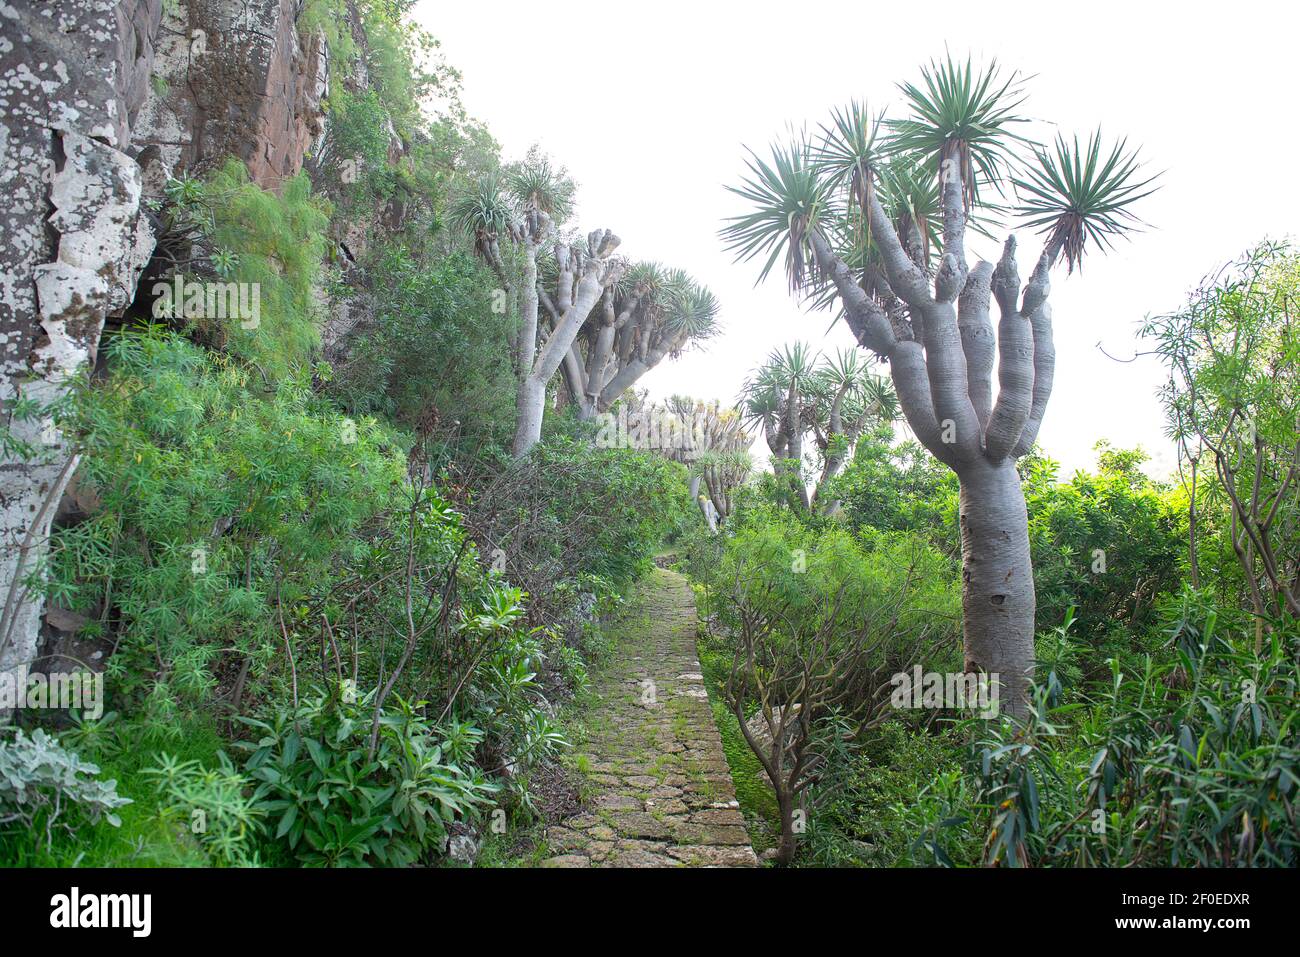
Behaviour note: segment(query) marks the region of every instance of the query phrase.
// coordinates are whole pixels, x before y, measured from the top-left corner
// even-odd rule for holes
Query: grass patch
[[[206,767],[215,767],[222,740],[211,722],[195,721],[175,729],[177,733],[161,736],[129,728],[96,746],[73,747],[84,759],[100,766],[99,780],[116,780],[118,793],[134,802],[119,809],[121,827],[114,827],[105,820],[92,824],[66,813],[53,825],[53,846],[48,848],[44,820],[29,829],[12,826],[0,829],[0,865],[23,867],[211,867],[207,856],[188,834],[163,818],[152,780],[143,772],[157,765],[163,752],[182,760],[198,760]],[[64,821],[74,825],[71,831],[62,827]]]
[[[710,651],[702,645],[698,652],[715,724],[719,730],[740,809],[748,824],[752,844],[757,854],[776,845],[779,837],[779,811],[775,796],[761,764],[743,736],[736,718],[721,701],[720,685],[725,679],[728,663],[720,653]]]

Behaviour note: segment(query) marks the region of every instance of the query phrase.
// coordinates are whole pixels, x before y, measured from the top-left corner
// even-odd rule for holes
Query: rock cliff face
[[[146,97],[162,0],[64,0],[56,5],[0,3],[0,187],[10,199],[3,212],[4,243],[0,243],[0,406],[10,439],[0,471],[0,672],[34,660],[43,603],[39,583],[29,581],[42,562],[53,516],[78,460],[53,423],[52,410],[67,393],[70,379],[95,356],[104,320],[127,305],[154,242],[140,210],[141,171],[129,152],[132,119]]]
[[[37,660],[40,639],[57,644],[56,609],[45,615],[38,575],[54,515],[77,466],[77,457],[53,424],[52,411],[67,394],[71,378],[94,360],[104,322],[127,308],[155,242],[140,204],[173,172],[200,172],[231,155],[244,160],[255,183],[272,190],[301,169],[305,152],[324,129],[323,99],[328,87],[328,51],[320,34],[303,41],[296,26],[300,0],[0,0],[0,190],[8,198],[0,212],[5,241],[0,244],[0,416],[10,435],[0,470],[0,673]]]
[[[85,151],[89,142],[124,156],[131,141],[131,118],[145,101],[162,0],[64,0],[53,7],[24,1],[16,5],[0,2],[0,186],[10,199],[2,213],[6,242],[0,246],[0,366],[6,383],[29,366],[40,330],[36,315],[35,265],[52,261],[57,247],[57,228],[48,223],[51,188],[66,159],[63,137],[74,135]]]
[[[296,25],[298,0],[184,0],[167,10],[159,32],[151,92],[138,117],[135,141],[139,146],[157,144],[169,165],[176,170],[199,171],[232,155],[244,161],[254,182],[271,190],[300,170],[306,151],[324,129],[323,101],[328,89],[328,50],[319,32],[303,43]]]

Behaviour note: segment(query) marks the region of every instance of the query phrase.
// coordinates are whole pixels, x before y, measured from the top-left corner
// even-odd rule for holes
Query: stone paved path
[[[579,746],[578,766],[585,774],[583,811],[548,829],[547,845],[552,855],[541,866],[560,867],[757,866],[757,861],[735,797],[732,779],[707,696],[696,651],[696,608],[689,583],[676,572],[657,568],[639,587],[624,622],[617,627],[618,642],[609,662],[591,678],[596,701],[584,716],[589,737]]]

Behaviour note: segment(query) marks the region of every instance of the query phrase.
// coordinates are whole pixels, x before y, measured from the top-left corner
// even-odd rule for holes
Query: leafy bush
[[[1170,646],[1162,660],[1148,657],[1139,670],[1126,670],[1113,660],[1110,681],[1080,701],[1052,707],[1049,687],[1040,687],[1032,714],[1024,729],[1004,724],[972,725],[962,807],[942,806],[933,794],[924,801],[931,819],[942,815],[947,827],[936,828],[928,845],[933,861],[1014,866],[1295,866],[1300,859],[1300,834],[1295,825],[1300,792],[1300,734],[1295,703],[1300,681],[1296,652],[1300,634],[1274,632],[1263,655],[1255,656],[1249,628],[1231,634],[1219,629],[1216,611],[1191,592],[1164,608]]]
[[[331,94],[331,122],[329,132],[331,149],[339,156],[350,159],[365,169],[386,168],[390,140],[388,116],[378,89],[355,92],[342,89]]]
[[[1293,317],[1293,304],[1300,287],[1300,253],[1285,243],[1266,241],[1206,279],[1175,314],[1148,319],[1141,332],[1165,362],[1169,377],[1160,392],[1170,434],[1177,444],[1180,477],[1200,514],[1189,556],[1191,583],[1200,584],[1198,551],[1208,543],[1205,583],[1213,582],[1227,601],[1248,602],[1256,616],[1256,649],[1263,649],[1266,619],[1276,615],[1300,617],[1300,456],[1296,427],[1300,421],[1300,389],[1292,372],[1300,358],[1300,335]],[[1224,574],[1233,558],[1239,567]]]
[[[403,461],[390,436],[371,421],[352,422],[314,398],[305,384],[291,379],[269,393],[258,390],[258,375],[236,361],[204,352],[175,335],[152,330],[120,333],[104,345],[113,369],[105,381],[83,391],[77,421],[87,458],[77,481],[96,499],[86,521],[60,530],[54,538],[52,596],[92,618],[87,635],[113,629],[118,649],[108,662],[107,681],[117,694],[149,700],[149,710],[161,720],[178,709],[200,705],[216,690],[223,649],[265,665],[282,645],[275,604],[296,601],[333,580],[337,564],[357,548],[357,538],[391,500],[404,479]]]
[[[1062,620],[1068,606],[1076,609],[1075,633],[1086,642],[1102,645],[1108,633],[1116,633],[1115,646],[1129,645],[1131,634],[1144,632],[1153,621],[1156,601],[1178,587],[1186,538],[1186,518],[1167,488],[1154,483],[1137,469],[1145,455],[1131,450],[1110,450],[1103,445],[1099,473],[1077,472],[1068,483],[1056,482],[1056,463],[1039,456],[1022,461],[1037,598],[1037,627],[1046,630]]]
[[[822,774],[810,789],[807,835],[799,862],[819,866],[903,866],[927,855],[928,834],[951,815],[943,798],[954,785],[960,786],[963,743],[949,728],[938,734],[932,729],[914,728],[901,719],[891,719],[860,741],[844,737],[842,721],[829,722],[819,732],[824,747],[830,752]],[[927,815],[940,814],[932,821]]]
[[[471,449],[485,442],[504,445],[512,433],[514,414],[514,380],[506,356],[511,317],[492,310],[492,290],[496,282],[474,258],[461,252],[427,264],[405,247],[387,250],[368,271],[375,288],[375,325],[354,338],[330,388],[346,407],[360,414],[384,414],[416,427],[434,410],[455,443]]]
[[[0,825],[17,824],[26,829],[44,827],[47,849],[53,845],[54,827],[58,825],[70,831],[81,821],[95,823],[102,817],[115,828],[122,824],[115,811],[132,802],[116,793],[116,780],[96,780],[100,770],[97,765],[82,761],[77,754],[66,749],[43,729],[35,729],[29,737],[20,727],[0,739]]]
[[[709,607],[716,608],[724,632],[733,632],[741,625],[739,614],[743,606],[754,606],[761,613],[770,612],[778,603],[787,608],[781,630],[791,639],[805,637],[830,624],[841,642],[865,641],[864,621],[880,619],[890,625],[890,637],[873,661],[873,675],[844,676],[858,684],[853,703],[860,704],[877,691],[880,678],[913,664],[913,640],[925,636],[918,646],[932,653],[956,640],[960,600],[953,563],[914,534],[866,532],[859,536],[833,524],[823,528],[806,525],[786,510],[758,507],[746,511],[705,581],[714,595]]]
[[[397,711],[380,713],[378,741],[372,746],[368,698],[353,702],[321,692],[295,709],[278,710],[269,720],[241,719],[259,734],[258,740],[237,745],[250,752],[245,768],[258,783],[259,808],[271,816],[276,840],[281,840],[299,863],[309,866],[404,866],[426,860],[445,845],[448,822],[476,814],[498,789],[479,772],[444,753],[444,744],[417,712],[421,704],[409,705],[398,699]],[[478,734],[472,728],[458,728],[455,747],[464,761]]]
[[[928,535],[936,546],[951,555],[959,555],[960,548],[955,521],[958,487],[955,474],[936,460],[917,443],[912,441],[892,443],[892,430],[886,426],[867,433],[859,441],[853,456],[842,473],[833,480],[825,497],[840,499],[844,518],[851,526],[882,531],[908,531]]]
[[[788,864],[795,854],[794,805],[828,765],[842,760],[838,747],[842,731],[878,723],[890,712],[890,677],[922,661],[928,669],[952,657],[956,646],[952,633],[958,597],[950,561],[914,535],[879,533],[864,542],[842,527],[809,528],[784,508],[750,509],[726,543],[715,572],[707,579],[721,632],[708,645],[730,661],[727,677],[718,689],[776,791],[782,833],[777,860]],[[756,730],[750,724],[751,716],[767,730]]]
[[[205,309],[191,316],[173,299],[170,304],[171,318],[185,318],[184,326],[202,341],[253,362],[266,379],[276,379],[305,369],[319,343],[315,286],[326,247],[325,232],[331,211],[328,202],[312,196],[310,179],[303,173],[286,181],[277,194],[252,183],[243,164],[233,158],[204,180],[177,180],[169,184],[168,195],[175,207],[170,214],[197,223],[210,257],[180,264],[178,275],[200,281],[245,284],[245,297],[251,307],[256,292],[257,315],[208,315]],[[168,310],[168,301],[153,302],[153,310]]]
[[[537,677],[549,666],[542,642],[542,631],[536,630],[527,634],[513,633],[479,669],[475,681],[467,692],[464,712],[481,724],[488,735],[489,765],[497,772],[506,771],[512,776],[567,745],[567,741],[546,712],[546,698]]]
[[[253,783],[236,769],[223,751],[218,756],[218,767],[206,768],[197,760],[178,760],[166,753],[161,754],[159,766],[145,770],[145,774],[154,779],[164,819],[192,835],[214,863],[226,866],[258,866],[260,862],[254,845],[262,833],[264,812],[252,797]]]
[[[564,581],[586,581],[620,589],[648,568],[650,557],[679,515],[693,509],[683,466],[654,453],[623,449],[594,447],[582,438],[556,434],[543,441],[524,459],[515,463],[492,456],[460,459],[449,464],[449,485],[463,493],[459,503],[467,525],[485,557],[499,559],[507,579],[523,587],[530,597],[532,621],[549,625],[568,620],[573,604],[589,591],[557,588]]]
[[[113,362],[111,375],[82,394],[77,417],[89,459],[80,481],[96,498],[86,518],[56,534],[52,592],[92,619],[84,633],[115,638],[108,676],[120,708],[138,709],[159,731],[176,730],[178,719],[210,710],[219,693],[237,714],[244,703],[295,700],[301,663],[319,659],[323,676],[349,674],[361,694],[378,695],[381,708],[390,693],[431,700],[433,713],[477,724],[479,737],[465,767],[519,772],[565,743],[548,714],[547,696],[583,679],[582,660],[560,654],[563,637],[522,628],[524,593],[483,567],[455,509],[431,487],[409,478],[399,436],[368,420],[352,421],[291,378],[269,393],[256,390],[259,379],[238,361],[206,353],[172,333],[122,332],[105,346]],[[167,788],[223,784],[214,763],[171,768]],[[216,861],[239,864],[254,858],[215,825],[202,842]],[[597,577],[565,568],[566,601],[577,607],[587,593],[609,594],[609,586]],[[648,550],[653,524],[639,537],[615,540],[615,547]],[[523,777],[510,777],[514,799],[528,801]],[[414,460],[427,462],[426,445],[419,446]],[[645,520],[629,507],[628,522]]]

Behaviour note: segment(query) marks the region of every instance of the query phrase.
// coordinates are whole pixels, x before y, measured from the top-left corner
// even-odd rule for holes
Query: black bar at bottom
[[[228,870],[0,870],[0,908],[9,941],[32,935],[116,937],[131,944],[148,940],[171,944],[232,936],[262,945],[268,942],[383,945],[392,935],[433,929],[496,936],[576,939],[603,926],[606,944],[611,921],[634,939],[707,940],[715,930],[730,943],[752,931],[767,945],[774,934],[797,936],[806,952],[824,935],[828,946],[847,932],[871,939],[882,933],[903,933],[911,950],[947,952],[956,940],[989,933],[991,941],[1038,930],[1082,941],[1109,935],[1198,934],[1228,943],[1235,934],[1294,926],[1295,875],[1285,871],[1207,870],[756,870],[582,871],[409,869],[380,871]]]

